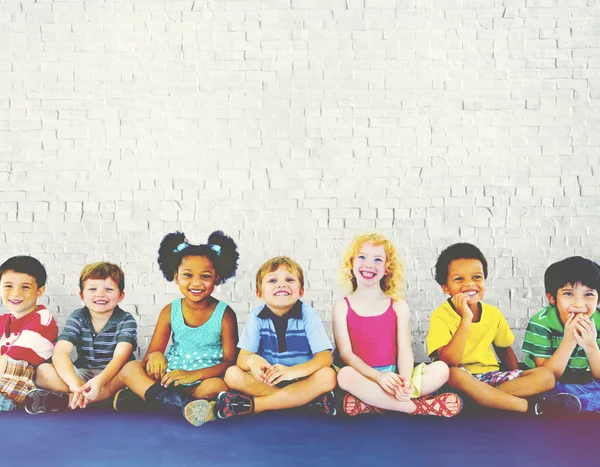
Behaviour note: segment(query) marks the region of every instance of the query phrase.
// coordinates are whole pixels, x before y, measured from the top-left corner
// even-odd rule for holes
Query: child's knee
[[[145,368],[143,362],[136,360],[126,363],[118,373],[120,379],[124,381],[125,380],[141,370],[145,372]]]
[[[534,370],[538,377],[542,386],[546,389],[543,390],[550,390],[555,386],[556,382],[556,378],[554,374],[549,368],[539,367]]]
[[[230,388],[240,388],[243,384],[244,376],[243,371],[237,365],[233,365],[226,370],[224,377],[224,385]]]
[[[47,382],[55,372],[53,365],[50,363],[42,363],[36,368],[35,377],[35,385],[39,387],[43,387],[45,382]]]
[[[456,367],[450,367],[449,370],[449,377],[448,382],[451,386],[455,387],[459,387],[463,386],[467,378],[472,378],[472,376],[464,370],[460,368]]]
[[[337,383],[339,387],[345,390],[348,390],[354,380],[357,373],[353,368],[349,366],[344,366],[346,367],[341,368],[337,374]]]
[[[337,380],[336,373],[331,367],[326,367],[318,370],[315,374],[316,379],[316,383],[322,388],[324,392],[332,391],[337,385]]]
[[[443,381],[448,381],[450,374],[450,369],[446,363],[441,361],[437,361],[428,365],[428,369],[427,373],[433,373],[437,379],[438,378],[445,380]]]

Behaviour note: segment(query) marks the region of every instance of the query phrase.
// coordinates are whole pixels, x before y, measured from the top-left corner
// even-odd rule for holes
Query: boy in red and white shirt
[[[35,258],[28,256],[16,256],[10,258],[0,266],[0,291],[3,305],[10,311],[0,316],[0,411],[14,410],[18,405],[23,403],[27,393],[35,387],[33,377],[36,367],[51,357],[58,333],[58,327],[51,313],[42,305],[37,304],[38,298],[44,293],[47,276],[44,266]]]

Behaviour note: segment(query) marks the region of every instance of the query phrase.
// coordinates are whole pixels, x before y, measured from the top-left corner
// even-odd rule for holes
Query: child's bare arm
[[[447,344],[438,348],[437,353],[438,357],[449,366],[458,366],[462,358],[466,345],[468,335],[473,318],[473,314],[469,308],[467,301],[468,297],[464,293],[460,293],[451,298],[455,310],[456,310],[461,318],[458,328]]]
[[[551,357],[546,359],[546,358],[535,357],[533,359],[537,367],[544,367],[550,369],[554,374],[557,380],[562,376],[568,364],[570,358],[577,344],[575,337],[575,328],[574,315],[570,315],[565,323],[563,338],[560,345]]]
[[[376,382],[381,374],[380,372],[374,369],[353,353],[352,345],[350,339],[347,324],[347,307],[344,300],[335,303],[333,307],[333,330],[335,342],[341,359],[346,365],[350,366],[367,378]]]
[[[591,372],[594,379],[600,379],[600,350],[597,343],[597,336],[598,332],[595,326],[595,322],[585,315],[580,314],[574,318],[575,324],[575,338],[578,344],[582,347],[586,354]]]
[[[397,337],[398,359],[398,373],[405,381],[409,382],[411,381],[414,364],[414,356],[412,346],[410,323],[410,311],[408,305],[404,300],[394,302],[394,309],[397,315]]]
[[[52,363],[58,375],[65,383],[70,388],[68,389],[72,392],[79,388],[85,384],[78,376],[76,372],[70,356],[73,346],[71,342],[64,340],[59,340],[56,345],[53,352]]]
[[[150,343],[147,351],[142,361],[146,364],[146,371],[148,375],[158,380],[163,377],[167,368],[167,362],[164,353],[170,337],[171,331],[170,319],[171,309],[171,304],[167,304],[161,311]]]
[[[501,363],[503,363],[507,370],[518,370],[519,366],[517,358],[511,346],[505,347],[498,347],[494,346],[494,349]]]
[[[332,353],[328,350],[327,350],[314,354],[313,358],[307,362],[289,367],[281,364],[275,364],[266,372],[265,381],[267,384],[274,385],[283,381],[291,381],[299,378],[303,378],[311,375],[320,369],[331,366],[332,362]]]

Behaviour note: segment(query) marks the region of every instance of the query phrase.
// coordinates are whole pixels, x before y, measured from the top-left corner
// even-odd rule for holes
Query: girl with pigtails
[[[143,360],[130,362],[122,370],[123,379],[128,388],[121,391],[115,395],[114,408],[118,411],[153,409],[182,415],[196,427],[214,419],[214,401],[219,392],[228,390],[222,378],[227,368],[235,363],[238,338],[237,320],[234,312],[228,305],[211,296],[215,287],[235,275],[239,256],[235,242],[219,230],[210,235],[206,244],[195,245],[188,242],[184,234],[180,232],[167,234],[161,242],[158,257],[158,264],[166,280],[175,282],[183,296],[165,306],[161,311],[149,347]],[[173,344],[166,350],[170,337]]]

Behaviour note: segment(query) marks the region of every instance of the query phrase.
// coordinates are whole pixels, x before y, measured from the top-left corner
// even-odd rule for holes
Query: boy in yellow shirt
[[[514,341],[514,336],[500,310],[493,306],[480,301],[484,296],[487,273],[487,262],[481,251],[473,245],[466,243],[458,243],[446,248],[440,255],[436,264],[436,280],[450,298],[432,313],[427,338],[427,349],[429,356],[444,361],[450,368],[449,385],[465,394],[482,406],[497,409],[531,413],[535,415],[563,414],[578,412],[582,409],[578,398],[570,394],[558,394],[550,396],[535,396],[554,387],[555,378],[552,372],[544,368],[537,368],[525,371],[520,370],[511,345]],[[501,372],[496,354],[507,370]]]

